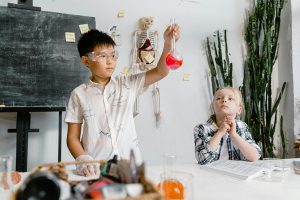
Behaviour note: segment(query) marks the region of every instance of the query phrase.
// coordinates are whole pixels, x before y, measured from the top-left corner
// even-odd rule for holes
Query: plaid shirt
[[[195,154],[197,160],[199,164],[203,165],[217,160],[220,158],[221,148],[224,142],[222,137],[220,141],[218,148],[213,152],[210,148],[209,143],[211,139],[217,131],[218,127],[214,121],[214,116],[211,116],[206,123],[197,125],[194,129]],[[240,120],[236,120],[236,125],[237,123],[236,130],[237,134],[241,136],[246,141],[250,144],[254,145],[260,155],[261,155],[261,150],[259,146],[255,142],[252,138],[249,128],[246,123]],[[238,148],[233,142],[229,136],[226,141],[228,148],[229,160],[246,160],[245,156],[241,152]]]

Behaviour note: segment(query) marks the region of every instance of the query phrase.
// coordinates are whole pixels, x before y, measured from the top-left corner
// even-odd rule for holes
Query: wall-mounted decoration
[[[157,49],[158,43],[158,32],[151,29],[153,22],[153,17],[147,16],[148,17],[143,17],[139,19],[139,25],[138,30],[134,31],[133,41],[134,43],[131,57],[131,61],[130,72],[134,74],[149,70],[156,66],[157,62],[157,57],[158,53]],[[156,126],[159,127],[161,119],[160,102],[160,94],[159,90],[158,83],[154,83],[152,92],[154,107],[154,112],[156,119]],[[139,97],[137,97],[134,108],[133,115],[136,116],[139,114]]]
[[[122,42],[121,38],[121,34],[119,30],[118,30],[116,25],[112,26],[109,30],[109,33],[111,37],[112,37],[115,42],[117,46],[120,46]]]
[[[153,30],[151,30],[151,28],[153,24],[153,17],[147,16],[149,17],[144,17],[140,18],[139,23],[139,29],[135,31],[134,36],[134,43],[133,58],[133,62],[136,63],[141,71],[146,71],[150,69],[155,66],[156,62],[157,47],[158,39],[158,32]]]

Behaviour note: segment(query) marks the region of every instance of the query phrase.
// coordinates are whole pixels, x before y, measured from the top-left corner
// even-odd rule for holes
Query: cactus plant
[[[277,59],[279,45],[278,40],[280,25],[280,16],[285,0],[254,0],[252,9],[248,14],[246,25],[245,39],[247,47],[247,57],[244,64],[244,77],[242,90],[245,104],[245,122],[249,125],[252,130],[252,134],[256,142],[261,144],[264,157],[275,157],[274,150],[275,150],[274,139],[275,130],[277,122],[277,109],[286,86],[286,82],[284,82],[279,93],[274,102],[272,98],[272,73],[274,65]],[[280,124],[280,132],[282,147],[282,156],[285,157],[285,141],[283,129],[283,118],[281,115]]]
[[[224,34],[222,36],[219,31],[219,29],[212,38],[207,37],[206,42],[206,53],[210,70],[211,77],[212,91],[214,95],[215,91],[221,87],[227,86],[231,86],[233,85],[232,78],[232,72],[233,66],[229,59],[230,53],[228,52],[227,35],[227,30],[224,30]]]

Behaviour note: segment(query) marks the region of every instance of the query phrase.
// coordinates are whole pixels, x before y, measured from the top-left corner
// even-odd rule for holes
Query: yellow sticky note
[[[75,33],[73,32],[65,32],[65,36],[66,42],[75,42]]]
[[[122,74],[128,74],[129,70],[129,67],[124,67],[122,71]]]
[[[183,76],[183,80],[185,81],[189,81],[190,79],[190,74],[188,73],[184,73]]]
[[[89,31],[89,27],[88,24],[80,24],[79,27],[81,34],[83,34]]]
[[[118,17],[124,17],[125,15],[125,11],[123,10],[119,10],[118,15]]]

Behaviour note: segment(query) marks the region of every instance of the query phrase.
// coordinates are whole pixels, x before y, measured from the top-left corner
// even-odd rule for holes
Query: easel
[[[16,170],[22,172],[27,171],[28,141],[29,133],[39,132],[39,129],[30,128],[31,112],[59,112],[58,137],[58,161],[61,161],[62,114],[65,109],[65,104],[71,90],[87,79],[89,73],[79,64],[68,63],[68,59],[52,59],[52,48],[62,48],[61,54],[67,53],[69,55],[79,55],[73,44],[66,44],[62,42],[65,37],[65,30],[72,31],[79,35],[78,24],[88,23],[91,28],[95,28],[95,18],[84,16],[40,11],[42,8],[33,6],[33,0],[18,0],[17,4],[8,3],[8,8],[0,7],[0,16],[7,20],[8,23],[1,24],[0,33],[1,42],[5,40],[4,47],[9,50],[1,56],[10,56],[8,52],[13,51],[11,47],[11,37],[5,37],[8,35],[14,35],[16,44],[20,44],[17,49],[9,65],[4,64],[0,58],[1,73],[0,74],[0,96],[2,105],[0,112],[14,112],[17,114],[16,121],[16,127],[13,129],[8,129],[8,133],[17,133],[16,138]],[[32,41],[25,45],[15,33],[20,33],[30,30],[34,36],[28,35],[23,39],[29,39]],[[68,76],[77,78],[66,83],[65,87],[61,87],[61,84],[66,82],[64,67],[71,65],[73,70],[68,71]],[[25,67],[23,60],[25,56],[27,62],[27,54],[34,54],[36,58],[30,58]],[[44,40],[45,38],[39,36],[47,33],[53,42],[49,43]],[[63,30],[61,34],[53,35],[57,32],[56,27]],[[53,25],[54,29],[42,28],[45,25]],[[51,83],[49,81],[49,77],[54,77],[57,79]],[[37,52],[36,47],[32,48],[32,45],[38,46],[39,52]],[[78,71],[82,72],[82,76],[78,77]],[[43,58],[43,64],[38,60]],[[22,24],[16,26],[16,22]],[[7,29],[9,33],[2,31]],[[47,75],[48,79],[43,78]],[[23,54],[26,50],[26,55]],[[15,96],[16,92],[19,95]],[[19,80],[25,78],[21,81]]]
[[[33,6],[33,0],[18,0],[18,4],[8,3],[8,7],[10,8],[14,8],[25,9],[30,10],[41,11],[41,7],[37,7]]]
[[[31,129],[30,126],[30,122],[31,116],[30,112],[59,112],[58,137],[58,162],[62,161],[61,160],[61,152],[62,130],[62,111],[65,111],[65,107],[0,107],[0,112],[17,112],[16,127],[16,129],[8,129],[8,133],[17,133],[16,156],[16,171],[22,172],[26,172],[27,170],[28,147],[28,134],[31,132],[39,132],[39,129]]]
[[[55,108],[47,107],[0,107],[0,112],[17,112],[16,129],[8,129],[8,133],[17,133],[16,156],[16,171],[23,172],[27,172],[28,143],[28,132],[39,132],[39,129],[30,129],[30,121],[31,117],[30,112],[59,111],[59,144],[58,161],[62,160],[61,159],[61,126],[62,128],[61,122],[62,120],[61,113],[66,109],[61,107],[53,107]],[[8,3],[8,8],[13,8],[24,9],[28,10],[41,11],[41,8],[33,6],[33,0],[18,0],[18,4]]]

